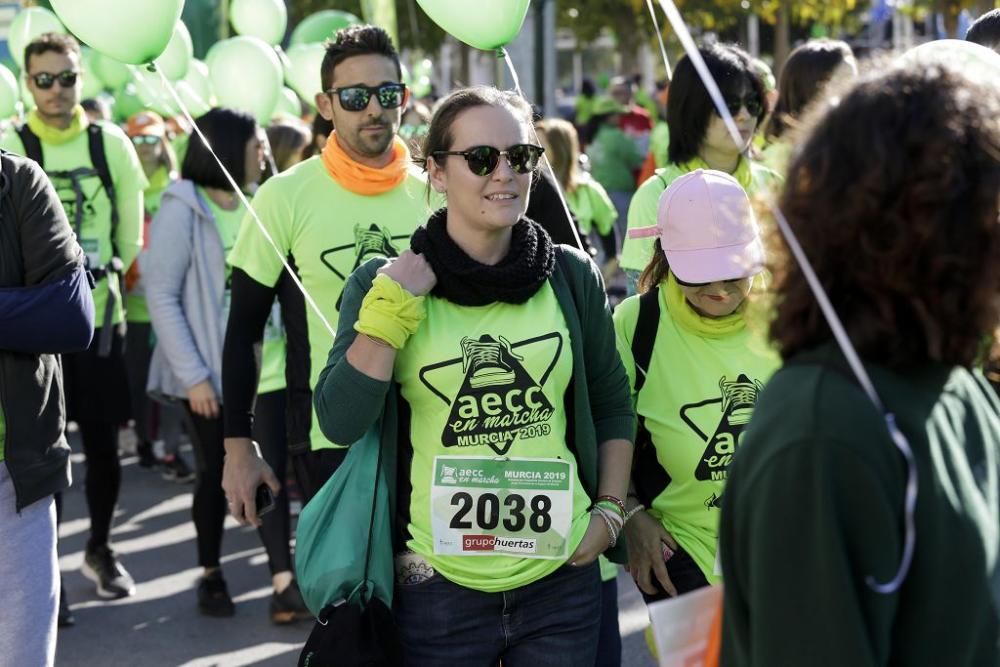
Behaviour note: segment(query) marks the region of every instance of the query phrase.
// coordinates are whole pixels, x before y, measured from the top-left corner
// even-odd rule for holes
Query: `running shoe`
[[[98,596],[109,599],[117,599],[131,596],[135,594],[135,584],[133,579],[118,559],[114,551],[106,545],[102,545],[92,550],[88,549],[85,554],[85,559],[81,570],[83,575],[96,584]]]
[[[214,617],[232,617],[235,612],[235,606],[228,592],[227,586],[221,571],[217,570],[208,575],[200,578],[197,588],[198,608],[203,615]]]
[[[195,479],[195,475],[183,458],[178,454],[175,454],[166,456],[162,462],[163,468],[161,475],[164,480],[180,483],[186,483],[191,482]]]
[[[296,581],[292,581],[281,593],[273,592],[270,603],[270,615],[272,623],[279,625],[289,624],[299,620],[309,619],[312,615],[305,604]]]

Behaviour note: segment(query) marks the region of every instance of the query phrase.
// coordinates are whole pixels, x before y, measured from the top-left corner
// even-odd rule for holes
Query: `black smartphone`
[[[262,484],[256,488],[255,499],[255,511],[258,518],[273,510],[275,506],[275,499],[273,493],[267,484]]]

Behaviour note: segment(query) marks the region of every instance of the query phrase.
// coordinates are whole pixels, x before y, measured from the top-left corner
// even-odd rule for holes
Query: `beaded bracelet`
[[[644,510],[645,506],[640,503],[627,512],[624,518],[624,523],[627,523],[633,516],[639,512]]]
[[[600,499],[592,505],[595,507],[602,507],[613,513],[617,516],[623,519],[626,513],[620,506],[609,500]]]
[[[597,500],[599,502],[603,501],[607,501],[615,505],[619,509],[622,516],[626,515],[626,509],[624,501],[616,496],[610,495],[600,495]]]
[[[598,508],[591,509],[591,514],[597,514],[603,519],[608,530],[609,536],[609,548],[613,548],[616,544],[619,536],[614,527],[611,521],[605,513]]]

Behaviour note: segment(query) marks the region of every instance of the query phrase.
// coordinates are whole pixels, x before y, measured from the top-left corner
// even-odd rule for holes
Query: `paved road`
[[[241,527],[228,518],[223,550],[223,569],[238,611],[233,619],[211,619],[197,614],[193,587],[199,573],[196,560],[194,527],[190,520],[191,486],[164,481],[158,473],[138,468],[134,457],[123,458],[123,485],[113,537],[114,546],[138,583],[136,597],[108,603],[97,598],[93,585],[79,573],[89,525],[82,488],[83,470],[82,457],[76,454],[73,466],[74,485],[65,496],[65,518],[61,527],[60,562],[70,603],[77,620],[77,626],[60,631],[57,655],[57,667],[177,666],[192,667],[286,666],[294,665],[311,624],[277,627],[268,622],[268,602],[271,591],[266,556],[255,531]],[[654,667],[645,646],[643,632],[647,622],[643,603],[630,579],[619,578],[622,635],[625,646],[623,664],[628,667]]]

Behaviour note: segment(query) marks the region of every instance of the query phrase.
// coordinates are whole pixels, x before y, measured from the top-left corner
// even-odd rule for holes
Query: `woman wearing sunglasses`
[[[393,605],[408,665],[593,665],[602,603],[597,556],[616,545],[623,523],[633,424],[626,377],[614,347],[614,333],[599,271],[585,255],[565,246],[554,246],[539,225],[523,217],[541,148],[533,144],[530,107],[514,94],[485,87],[457,91],[441,102],[429,129],[422,162],[434,190],[445,195],[448,207],[437,211],[412,238],[412,249],[395,261],[371,260],[353,274],[346,289],[337,338],[314,397],[321,428],[335,442],[354,442],[382,416],[383,455],[397,458],[396,525],[397,581]]]
[[[660,246],[638,280],[641,295],[628,298],[614,311],[618,348],[629,376],[639,424],[633,478],[626,509],[633,515],[626,529],[629,551],[628,568],[648,603],[720,581],[717,565],[718,522],[728,467],[751,415],[759,392],[779,363],[766,344],[763,326],[755,326],[748,316],[748,296],[762,282],[763,246],[747,194],[735,178],[723,172],[698,169],[675,179],[660,199],[656,226],[632,230],[633,236],[658,236]]]
[[[731,174],[751,196],[765,191],[780,180],[774,172],[750,159],[746,154],[755,133],[765,114],[765,87],[748,54],[734,46],[714,45],[699,48],[700,53],[720,89],[741,136],[740,144],[735,143],[689,57],[685,56],[677,63],[666,108],[670,139],[666,168],[658,169],[635,193],[628,211],[628,229],[655,225],[658,200],[665,189],[678,177],[696,169],[711,169]],[[648,239],[625,238],[619,262],[629,280],[630,291],[634,293],[639,274],[654,255],[653,243]]]

